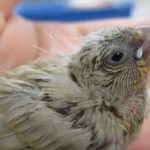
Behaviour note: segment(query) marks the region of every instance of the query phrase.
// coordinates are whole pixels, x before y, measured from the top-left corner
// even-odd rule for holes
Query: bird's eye
[[[123,58],[124,54],[125,53],[120,52],[116,52],[112,57],[112,59],[111,57],[112,61],[117,62],[121,60]]]
[[[119,65],[123,63],[126,59],[127,57],[126,58],[126,53],[122,51],[116,51],[111,53],[110,53],[108,57],[107,58],[107,62],[111,65]]]

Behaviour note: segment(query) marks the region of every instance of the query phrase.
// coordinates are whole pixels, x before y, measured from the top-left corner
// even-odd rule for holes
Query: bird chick
[[[91,34],[86,38],[79,52],[71,56],[71,61],[65,64],[48,60],[37,60],[30,64],[20,67],[14,71],[8,73],[6,77],[0,77],[0,149],[6,149],[11,150],[24,149],[31,150],[35,149],[48,150],[124,150],[127,146],[139,133],[144,117],[146,105],[146,84],[148,69],[146,60],[143,56],[143,48],[144,39],[142,34],[138,29],[130,28],[117,28],[98,31]]]

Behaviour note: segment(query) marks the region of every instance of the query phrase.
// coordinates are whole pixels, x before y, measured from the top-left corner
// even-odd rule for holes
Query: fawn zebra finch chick
[[[148,69],[146,57],[143,53],[144,36],[142,30],[133,28],[118,28],[114,29],[107,29],[95,32],[86,37],[79,52],[71,56],[71,61],[64,64],[57,62],[53,62],[49,60],[37,60],[30,64],[21,67],[11,72],[5,77],[0,77],[0,149],[6,149],[10,150],[25,149],[31,150],[35,149],[48,150],[124,150],[127,146],[139,133],[144,118],[146,106],[146,84]]]

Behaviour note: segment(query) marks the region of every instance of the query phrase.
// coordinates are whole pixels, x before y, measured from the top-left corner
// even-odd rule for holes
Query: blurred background
[[[21,4],[20,4],[14,8],[14,13],[21,16],[27,18],[25,19],[29,19],[37,21],[64,21],[71,22],[93,20],[114,18],[129,17],[133,19],[149,18],[150,14],[150,10],[149,8],[150,4],[150,0],[35,0],[23,0]]]
[[[134,6],[131,14],[131,18],[135,19],[150,18],[150,1],[148,0],[135,0],[134,4],[135,3],[134,5],[136,6]]]

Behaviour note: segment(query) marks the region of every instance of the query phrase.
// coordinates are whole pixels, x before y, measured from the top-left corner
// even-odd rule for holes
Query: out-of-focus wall
[[[149,18],[150,20],[150,0],[135,0],[135,6],[133,10],[133,12],[131,16],[131,18],[136,19]]]

